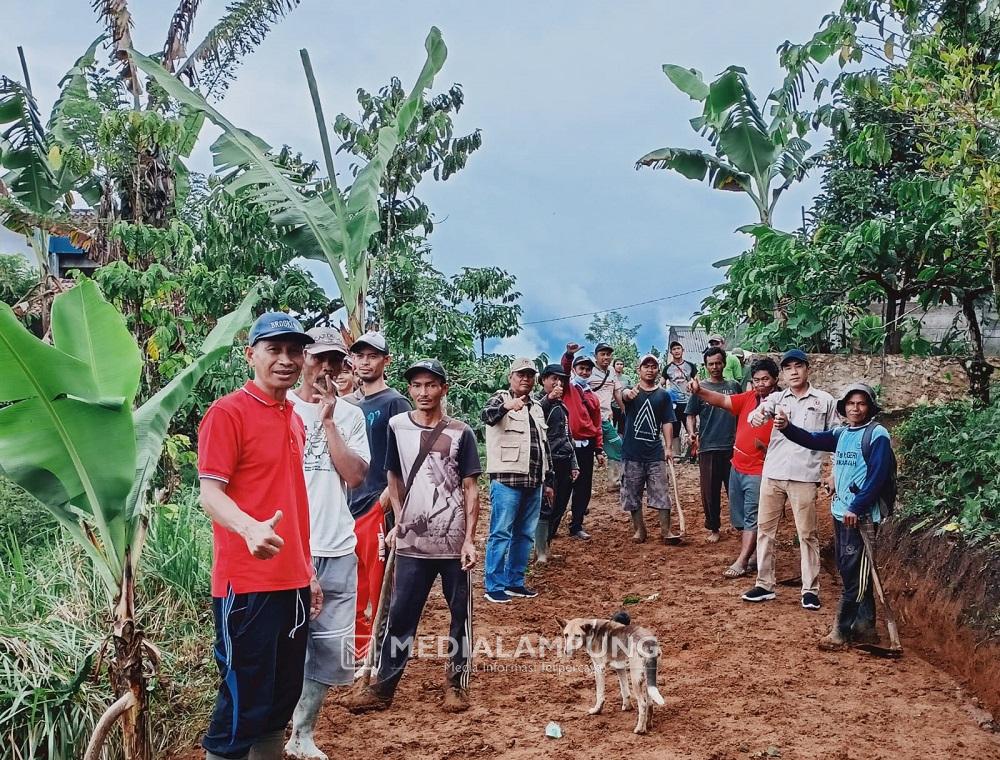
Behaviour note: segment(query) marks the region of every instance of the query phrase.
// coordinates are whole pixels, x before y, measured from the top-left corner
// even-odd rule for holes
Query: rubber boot
[[[679,436],[677,436],[672,439],[672,450],[674,457],[676,461],[680,461],[681,455],[681,441]]]
[[[535,531],[535,540],[536,562],[540,564],[545,564],[548,560],[549,528],[549,520],[539,519]]]
[[[678,537],[671,534],[671,510],[657,510],[658,519],[661,532],[662,542],[670,544],[677,543]]]
[[[284,729],[268,733],[260,737],[253,745],[248,756],[248,760],[282,760],[282,743],[284,739]],[[327,757],[322,755],[324,759]]]
[[[632,537],[632,541],[636,543],[643,543],[647,538],[647,532],[641,508],[630,513],[632,524],[635,529],[635,532]]]
[[[298,760],[328,760],[327,755],[317,748],[314,741],[313,733],[317,717],[330,686],[310,679],[305,679],[300,697],[295,709],[292,720],[293,729],[289,741],[285,744],[284,751],[287,755]]]

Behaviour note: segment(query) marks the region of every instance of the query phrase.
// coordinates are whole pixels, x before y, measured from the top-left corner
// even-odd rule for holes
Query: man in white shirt
[[[357,579],[356,537],[346,491],[363,483],[369,465],[370,453],[364,415],[358,407],[338,398],[335,381],[341,372],[347,349],[338,330],[324,327],[307,331],[315,342],[307,347],[302,375],[302,385],[287,396],[307,431],[303,465],[308,495],[310,519],[310,548],[317,579],[323,591],[322,611],[310,625],[303,690],[293,716],[293,733],[284,750],[288,756],[305,760],[327,760],[327,756],[315,746],[313,732],[317,715],[329,686],[349,686],[353,681],[355,657],[353,649]]]

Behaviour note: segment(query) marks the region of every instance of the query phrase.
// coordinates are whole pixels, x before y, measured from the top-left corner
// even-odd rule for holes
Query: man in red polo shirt
[[[736,416],[737,422],[728,489],[731,521],[734,528],[741,532],[741,549],[737,560],[722,573],[724,577],[734,579],[747,574],[752,557],[756,551],[757,517],[763,466],[774,422],[770,420],[759,428],[752,427],[746,416],[776,389],[779,371],[773,359],[766,357],[754,362],[751,366],[752,390],[734,395],[727,395],[710,390],[702,385],[698,377],[689,381],[689,392],[708,404],[724,409]]]
[[[215,652],[221,678],[216,706],[202,742],[208,760],[219,758],[264,760],[281,760],[283,734],[302,689],[309,620],[322,606],[322,594],[314,577],[310,553],[308,500],[303,467],[304,424],[285,398],[303,371],[303,347],[313,341],[294,317],[276,311],[259,316],[251,329],[245,355],[255,378],[238,390],[216,401],[207,412],[199,428],[198,461],[202,505],[213,521],[214,554],[211,585],[216,632]]]

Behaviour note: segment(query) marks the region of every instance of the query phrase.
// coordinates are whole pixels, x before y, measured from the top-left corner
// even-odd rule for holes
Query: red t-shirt
[[[267,592],[307,587],[313,574],[310,555],[308,499],[303,470],[304,425],[290,403],[275,401],[249,381],[244,387],[216,401],[209,409],[199,427],[198,454],[199,477],[218,480],[226,484],[225,491],[245,513],[260,521],[270,519],[279,508],[284,514],[274,530],[285,542],[278,554],[266,560],[254,559],[241,536],[213,523],[214,549],[211,592],[214,597],[226,597],[230,585],[235,593]]]
[[[759,428],[752,427],[747,419],[750,411],[759,405],[760,399],[753,390],[730,396],[732,411],[736,416],[737,424],[732,461],[733,468],[742,474],[751,475],[761,475],[774,421],[769,420]]]

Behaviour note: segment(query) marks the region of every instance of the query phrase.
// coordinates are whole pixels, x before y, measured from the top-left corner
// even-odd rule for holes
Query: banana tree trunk
[[[365,310],[366,292],[359,292],[353,305],[348,304],[348,328],[354,340],[366,332],[366,317]]]
[[[108,709],[99,721],[85,753],[84,760],[98,760],[114,722],[121,721],[123,757],[127,760],[153,760],[149,720],[148,686],[145,669],[147,645],[142,629],[136,625],[134,614],[135,584],[130,552],[126,557],[121,595],[114,609],[113,648],[114,652],[109,664],[109,677],[117,699]]]

